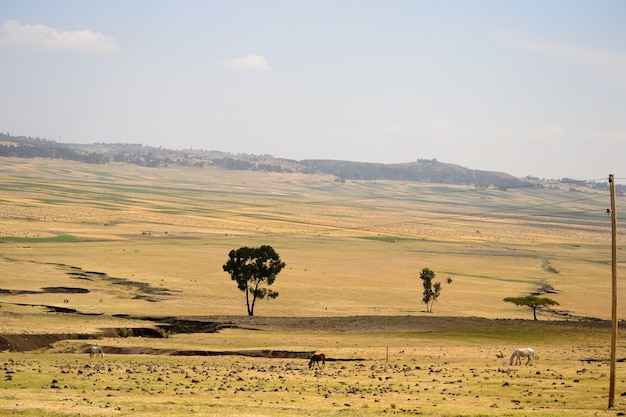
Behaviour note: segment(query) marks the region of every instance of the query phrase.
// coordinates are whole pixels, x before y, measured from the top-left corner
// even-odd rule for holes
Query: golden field
[[[0,413],[15,415],[153,415],[158,409],[173,415],[448,415],[614,415],[606,409],[611,279],[611,237],[608,193],[561,185],[562,189],[476,189],[472,187],[390,181],[349,181],[342,184],[327,176],[188,168],[153,169],[126,165],[92,165],[50,160],[0,159],[2,217],[0,227],[0,334],[92,334],[108,352],[104,361],[91,360],[84,352],[89,341],[77,339],[57,342],[50,347],[25,353],[3,352],[0,357],[14,372],[2,383]],[[273,287],[281,296],[258,302],[253,319],[245,316],[244,298],[222,268],[230,249],[270,244],[287,264]],[[217,333],[175,334],[163,339],[101,336],[101,329],[146,327],[152,324],[141,317],[179,317],[238,324]],[[305,359],[172,355],[182,349],[212,352],[245,350],[324,351],[332,359],[323,371],[309,371]],[[501,301],[505,297],[526,295],[545,287],[556,291],[546,295],[560,303],[556,310],[539,312],[539,322],[532,322],[532,311]],[[425,313],[419,273],[424,266],[436,271],[438,281],[450,277],[431,313]],[[532,345],[540,356],[532,366],[510,367],[507,357],[517,345]],[[76,313],[50,312],[50,307],[70,309]],[[624,207],[624,197],[618,197],[618,216]],[[620,336],[618,357],[623,357],[624,341]],[[50,389],[52,379],[58,380],[62,387]],[[624,241],[618,233],[619,259]],[[625,407],[619,395],[617,412]]]

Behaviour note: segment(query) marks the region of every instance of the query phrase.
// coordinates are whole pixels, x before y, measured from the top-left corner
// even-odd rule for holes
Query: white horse
[[[102,358],[104,358],[104,353],[103,349],[99,346],[95,346],[95,345],[90,348],[90,358],[93,358],[95,354],[97,357],[98,355]]]
[[[534,355],[534,350],[531,348],[517,348],[513,353],[510,359],[510,365],[513,365],[515,359],[515,365],[521,365],[522,360],[521,359],[522,357],[527,358],[526,366],[532,363]]]

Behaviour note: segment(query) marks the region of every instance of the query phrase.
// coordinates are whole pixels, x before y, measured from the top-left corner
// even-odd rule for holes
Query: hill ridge
[[[358,162],[330,159],[305,159],[300,161],[282,158],[276,158],[271,155],[233,154],[214,150],[175,150],[138,144],[120,143],[108,144],[104,143],[84,144],[58,143],[52,140],[20,136],[13,136],[7,133],[0,133],[0,157],[61,159],[94,164],[104,164],[112,162],[120,162],[139,166],[161,168],[176,166],[199,168],[213,166],[228,170],[246,170],[268,172],[300,173],[317,175],[321,174],[335,176],[335,181],[342,182],[349,180],[366,180],[371,181],[386,180],[433,183],[474,186],[478,188],[542,187],[542,181],[534,177],[519,178],[507,173],[466,168],[459,165],[441,162],[434,159],[419,159],[413,162],[393,163]],[[586,182],[563,178],[560,182],[581,184]],[[600,187],[605,186],[608,190],[608,185],[600,183]]]

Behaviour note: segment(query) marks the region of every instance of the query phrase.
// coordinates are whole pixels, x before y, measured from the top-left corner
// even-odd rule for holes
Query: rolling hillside
[[[334,316],[379,314],[390,315],[423,314],[418,272],[425,266],[435,271],[439,279],[452,278],[434,308],[435,314],[500,318],[523,318],[527,312],[501,300],[506,297],[530,294],[547,290],[561,305],[549,317],[607,317],[606,298],[610,273],[610,219],[607,214],[608,192],[577,185],[503,188],[388,180],[339,180],[333,175],[224,169],[215,165],[147,167],[121,162],[94,164],[45,158],[0,158],[2,217],[0,223],[0,251],[4,278],[0,290],[0,302],[68,308],[87,315],[235,315],[244,313],[243,297],[221,268],[231,248],[271,244],[288,265],[275,283],[281,297],[259,304],[258,314],[280,316]],[[619,198],[618,211],[625,205]]]

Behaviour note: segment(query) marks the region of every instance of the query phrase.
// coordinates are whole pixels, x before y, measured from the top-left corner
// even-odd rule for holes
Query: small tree
[[[437,282],[433,283],[435,276],[435,272],[427,268],[423,268],[420,274],[420,279],[422,279],[424,288],[423,297],[422,301],[426,304],[426,311],[431,313],[434,304],[441,292],[441,282]],[[448,277],[446,281],[449,285],[452,281],[452,279]]]
[[[506,302],[510,302],[518,306],[526,306],[532,308],[534,320],[537,320],[536,312],[538,308],[548,306],[558,305],[560,304],[556,301],[546,297],[539,297],[530,295],[532,296],[518,297],[509,297],[502,299]]]
[[[246,303],[248,315],[253,316],[256,301],[267,297],[273,299],[278,296],[278,292],[263,287],[263,285],[271,286],[274,282],[277,274],[284,268],[285,264],[271,246],[264,245],[258,248],[242,247],[237,250],[231,250],[229,254],[229,259],[223,266],[223,270],[231,275],[231,279],[237,282],[238,288],[246,294]]]

